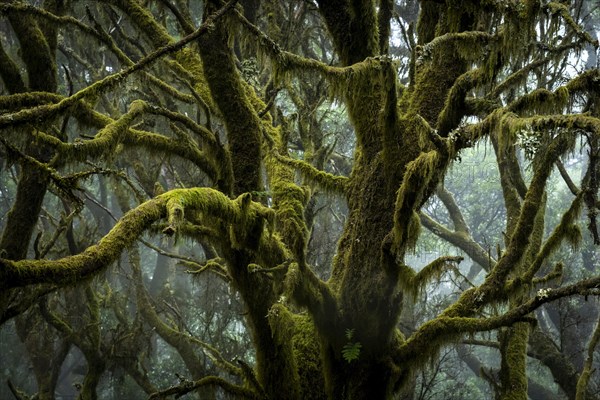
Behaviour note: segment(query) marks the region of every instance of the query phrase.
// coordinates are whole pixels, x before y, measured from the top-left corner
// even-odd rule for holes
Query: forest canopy
[[[600,72],[599,68],[600,3],[590,0],[377,0],[0,0],[0,398],[28,399],[337,399],[497,399],[501,400],[600,399],[600,364],[595,350],[600,337],[600,197]]]

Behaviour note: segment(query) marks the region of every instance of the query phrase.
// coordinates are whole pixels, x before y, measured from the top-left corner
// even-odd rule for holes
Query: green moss
[[[501,383],[500,390],[500,398],[508,400],[527,400],[527,370],[526,361],[530,327],[529,323],[520,322],[500,332],[499,336],[500,342],[501,362],[500,379]],[[546,194],[542,194],[533,222],[533,227],[525,246],[522,260],[513,266],[509,276],[516,277],[513,281],[509,282],[509,304],[510,310],[518,307],[529,299],[529,291],[532,285],[531,276],[528,276],[527,269],[531,270],[531,264],[540,250],[544,234],[544,223],[546,200]],[[508,227],[507,231],[509,236],[516,235],[515,227]]]
[[[563,263],[560,262],[555,264],[554,268],[546,275],[542,277],[538,278],[533,278],[532,281],[533,284],[538,286],[539,288],[539,285],[547,283],[553,280],[557,280],[561,279],[563,275],[564,267]]]
[[[151,153],[176,155],[193,163],[210,178],[212,182],[218,183],[222,176],[220,172],[222,168],[217,167],[208,155],[202,151],[192,142],[186,142],[171,138],[166,137],[162,135],[138,130],[130,130],[128,134],[123,137],[123,144],[127,146],[136,147],[142,147]],[[229,183],[227,181],[222,184],[227,187]],[[223,177],[231,175],[228,173],[224,173]]]
[[[563,18],[566,23],[580,38],[582,40],[596,47],[600,46],[597,39],[593,39],[590,34],[586,31],[573,19],[567,6],[564,4],[557,2],[551,2],[546,5],[551,14],[559,15]]]
[[[0,109],[10,111],[18,110],[24,108],[28,108],[42,104],[47,104],[56,103],[63,99],[63,96],[57,94],[42,92],[29,92],[25,93],[20,93],[9,95],[0,96]]]
[[[318,335],[313,322],[309,316],[305,314],[293,316],[295,328],[293,338],[292,337],[294,356],[298,369],[301,390],[300,393],[302,399],[309,400],[323,400],[327,399],[325,391],[325,384],[319,344],[318,339]]]
[[[32,15],[27,14],[18,16],[13,14],[9,14],[8,19],[15,32],[21,46],[21,51],[20,55],[26,65],[28,77],[28,88],[33,91],[55,92],[57,88],[57,67],[56,60],[48,41],[52,39],[51,37],[46,38],[37,21]]]
[[[433,150],[426,153],[423,153],[413,161],[407,164],[402,184],[398,190],[395,204],[394,221],[394,242],[396,247],[411,248],[415,245],[418,237],[418,231],[420,224],[418,215],[413,208],[420,206],[424,200],[427,188],[438,179],[438,175],[440,171],[440,157],[437,151]],[[411,218],[405,218],[409,214]]]
[[[279,151],[287,154],[287,144],[282,141],[283,132],[281,128],[277,129],[270,127],[265,128],[265,133],[272,149],[265,158],[265,162],[268,173],[269,185],[273,198],[273,207],[276,214],[277,230],[286,245],[299,263],[304,264],[306,247],[308,239],[308,230],[304,216],[304,209],[310,197],[310,190],[306,187],[301,187],[295,184],[295,172],[289,164],[291,159],[277,155]],[[311,173],[316,171],[309,169]],[[297,164],[292,161],[293,166]]]
[[[484,83],[485,79],[484,70],[478,69],[473,69],[458,77],[449,92],[442,110],[437,121],[437,129],[440,135],[444,137],[448,136],[452,130],[458,126],[464,116],[465,102],[466,96],[469,91]]]
[[[132,245],[151,224],[164,217],[169,219],[169,232],[175,233],[183,217],[189,212],[197,212],[217,218],[232,226],[232,232],[238,245],[256,248],[256,242],[264,235],[268,235],[264,230],[265,223],[272,224],[274,215],[273,211],[257,203],[250,202],[248,194],[233,201],[219,191],[208,188],[174,189],[143,204],[127,213],[99,243],[90,247],[80,254],[57,260],[25,260],[17,262],[1,260],[0,276],[5,288],[17,287],[35,283],[53,283],[59,285],[67,285],[96,274],[118,258],[123,250]]]
[[[340,57],[341,61],[344,65],[350,65],[361,61],[368,57],[375,56],[378,52],[379,48],[378,43],[378,29],[375,6],[374,2],[362,2],[330,3],[320,3],[319,10],[325,21],[328,29],[333,39],[334,45]]]
[[[128,112],[102,129],[95,135],[94,139],[83,142],[76,142],[73,144],[61,144],[59,148],[60,153],[70,160],[77,160],[82,161],[91,158],[97,158],[114,151],[116,147],[127,133],[130,126],[137,117],[144,113],[147,108],[147,104],[139,99],[130,104]]]
[[[281,303],[277,303],[272,306],[267,315],[268,321],[270,326],[274,341],[278,350],[285,353],[277,355],[287,362],[287,367],[289,374],[285,377],[289,380],[280,383],[278,390],[282,391],[278,394],[282,398],[294,398],[295,392],[300,386],[297,364],[294,355],[292,343],[295,327],[293,314]],[[269,388],[270,392],[276,388]],[[285,392],[287,387],[289,392]]]
[[[318,169],[305,161],[284,157],[276,155],[277,160],[290,166],[293,167],[300,172],[305,179],[328,192],[344,195],[345,194],[348,178],[343,176],[337,176]]]
[[[464,259],[461,257],[449,256],[445,256],[437,259],[427,265],[416,274],[413,269],[405,265],[399,266],[400,272],[399,283],[403,291],[413,297],[413,301],[416,301],[417,296],[421,294],[423,289],[434,279],[440,279],[445,272],[450,271],[457,271],[457,266],[455,265]]]
[[[61,285],[70,284],[94,275],[119,257],[124,248],[129,247],[147,227],[162,216],[164,211],[160,200],[151,200],[125,215],[105,237],[96,245],[90,247],[80,254],[57,260],[25,260],[18,262],[11,262],[2,260],[3,267],[0,273],[4,287],[16,287],[36,283],[42,283],[46,282]]]
[[[271,308],[267,316],[275,340],[282,343],[290,343],[294,332],[294,323],[293,314],[281,303],[276,303]],[[290,361],[293,361],[293,357],[290,357]]]
[[[435,37],[436,28],[440,18],[442,10],[441,5],[433,2],[426,2],[421,5],[421,11],[419,14],[417,25],[417,29],[418,43],[421,45],[431,42]]]
[[[556,251],[564,240],[570,242],[572,246],[577,246],[581,239],[581,233],[577,224],[577,220],[581,212],[583,201],[583,196],[581,192],[578,196],[576,196],[568,210],[564,213],[560,221],[543,245],[530,265],[528,270],[524,278],[526,282],[534,277],[548,257]]]
[[[501,376],[501,384],[500,399],[505,400],[527,400],[527,377],[526,370],[527,344],[529,336],[530,323],[518,323],[511,327],[505,330],[501,339],[501,345],[502,363],[500,372]]]
[[[588,396],[588,384],[593,372],[594,353],[600,339],[600,323],[597,323],[587,348],[587,356],[585,361],[584,366],[579,379],[577,383],[575,400],[585,400]]]
[[[123,0],[116,1],[116,3],[140,30],[146,34],[156,48],[167,47],[175,42],[163,25],[158,22],[147,8],[135,1]],[[217,108],[212,99],[208,85],[205,78],[203,66],[197,52],[188,48],[182,49],[174,54],[175,63],[173,66],[176,71],[192,78],[194,88],[204,103],[213,111]]]
[[[436,4],[427,5],[421,12],[419,23],[432,31],[419,33],[419,45],[415,50],[415,63],[410,110],[415,113],[420,115],[432,126],[436,126],[438,122],[438,117],[444,106],[449,91],[461,75],[467,70],[468,62],[483,48],[483,44],[490,41],[493,37],[474,30],[472,26],[475,20],[472,10],[481,6],[467,3],[450,5],[445,9],[442,5]]]
[[[208,188],[177,189],[159,196],[158,198],[165,201],[170,225],[167,229],[170,234],[175,233],[178,225],[182,222],[185,212],[198,212],[202,215],[220,219],[231,224],[231,234],[236,246],[256,248],[266,222],[271,228],[274,221],[274,212],[270,209],[251,201],[251,194],[243,194],[233,201],[219,191]]]
[[[219,25],[205,35],[202,40],[198,42],[198,48],[204,70],[203,76],[208,82],[212,98],[222,114],[227,133],[228,147],[231,157],[234,161],[231,166],[233,173],[233,190],[231,194],[238,195],[245,192],[260,191],[262,187],[260,168],[262,161],[261,137],[262,129],[261,123],[250,99],[251,95],[247,91],[236,67],[232,52],[228,45],[228,34],[224,27]]]
[[[561,113],[567,105],[570,98],[568,89],[565,85],[552,92],[545,89],[537,89],[528,94],[522,96],[516,101],[510,104],[508,109],[521,115],[526,115]]]
[[[200,150],[195,140],[190,137],[187,133],[181,132],[176,139],[135,131],[130,131],[130,135],[134,136],[130,142],[141,144],[142,140],[136,140],[136,138],[144,137],[148,138],[151,137],[155,139],[152,148],[156,150],[173,152],[175,146],[178,150],[174,152],[196,163],[224,193],[231,193],[233,189],[233,171],[230,153],[216,138],[213,132],[195,122],[191,119],[184,115],[159,106],[147,106],[147,112],[165,117],[172,121],[183,124],[201,140],[204,151]]]
[[[193,87],[196,92],[204,104],[206,104],[209,109],[214,112],[216,107],[211,96],[210,90],[204,74],[204,68],[198,53],[189,48],[180,50],[180,52],[176,54],[175,59],[180,66],[189,74],[193,77],[194,81]]]
[[[572,79],[566,84],[566,88],[568,92],[573,93],[582,93],[580,92],[591,94],[600,90],[600,69],[590,69],[578,75]]]
[[[0,116],[0,127],[27,122],[35,119],[42,120],[61,113],[81,100],[87,97],[96,97],[101,93],[115,87],[124,81],[128,76],[145,68],[164,55],[177,53],[188,43],[206,33],[209,24],[205,24],[192,34],[177,42],[173,42],[164,28],[154,20],[153,16],[145,9],[135,2],[123,0],[118,5],[127,11],[129,16],[142,27],[142,31],[150,35],[157,45],[158,49],[122,71],[108,76],[81,90],[56,104],[49,106],[39,106],[32,109],[22,110],[14,114]],[[47,74],[40,72],[36,74],[36,78],[44,81],[43,87],[38,88],[34,85],[31,89],[35,90],[48,91],[47,83],[56,81],[55,70],[51,79]],[[201,66],[196,57],[193,64],[183,66],[192,69]],[[204,75],[195,76],[198,82],[204,82]],[[35,62],[40,63],[39,57],[41,53],[36,53]],[[197,92],[207,91],[202,87],[198,87]],[[39,65],[54,65],[51,61]],[[21,22],[17,26],[30,26]],[[35,24],[31,24],[32,29],[35,29]],[[208,104],[208,98],[203,100]],[[33,44],[30,48],[37,48]]]
[[[490,45],[495,40],[494,36],[486,32],[480,31],[468,31],[466,32],[453,32],[438,36],[422,47],[421,52],[422,62],[427,62],[430,58],[437,47],[446,46],[453,47],[457,55],[464,60],[475,61],[480,59],[486,47]]]

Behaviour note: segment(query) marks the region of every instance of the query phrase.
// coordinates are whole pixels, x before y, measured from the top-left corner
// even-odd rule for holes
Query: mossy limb
[[[3,288],[20,287],[31,284],[51,282],[58,285],[68,285],[92,276],[105,268],[118,258],[124,249],[132,245],[151,224],[167,216],[168,210],[175,215],[174,220],[178,221],[185,215],[184,210],[201,212],[206,215],[213,215],[227,223],[236,225],[237,233],[244,229],[247,236],[250,232],[262,236],[264,221],[272,218],[273,211],[257,203],[249,203],[243,206],[216,190],[208,188],[193,188],[172,190],[144,203],[127,213],[99,243],[90,247],[80,254],[56,260],[29,260],[17,261],[1,260],[0,276]],[[260,240],[252,238],[250,246],[254,240]]]

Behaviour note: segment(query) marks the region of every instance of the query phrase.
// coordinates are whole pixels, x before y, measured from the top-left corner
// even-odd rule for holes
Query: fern
[[[346,335],[348,342],[343,347],[342,352],[341,352],[344,359],[349,363],[359,358],[360,352],[362,346],[360,342],[351,342],[354,333],[354,329],[346,329]]]
[[[350,343],[345,344],[342,350],[342,355],[345,360],[349,363],[359,358],[360,352],[362,345],[358,342],[349,343]]]

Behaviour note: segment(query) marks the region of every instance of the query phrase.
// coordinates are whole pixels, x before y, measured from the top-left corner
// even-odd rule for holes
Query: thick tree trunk
[[[527,377],[526,370],[527,344],[529,333],[529,323],[519,323],[511,327],[506,329],[501,340],[501,349],[502,363],[500,373],[502,385],[499,400],[527,400]]]
[[[25,258],[27,254],[27,250],[41,207],[46,192],[49,179],[48,175],[39,169],[26,163],[22,165],[15,202],[8,215],[6,225],[0,243],[0,249],[5,252],[4,258],[17,260]],[[35,18],[31,15],[17,16],[10,14],[9,20],[23,49],[21,56],[27,67],[29,85],[28,90],[33,91],[55,92],[57,88],[57,71],[55,55],[56,30],[41,25],[42,29]],[[50,158],[52,153],[40,148],[39,144],[32,143],[29,147],[28,153],[46,163]],[[31,136],[30,131],[25,134]],[[26,130],[32,129],[26,126]],[[49,4],[53,8],[54,4]]]
[[[105,370],[105,364],[99,360],[94,360],[94,361],[87,359],[88,364],[87,371],[83,381],[82,386],[77,400],[94,400],[98,399],[97,392],[96,390],[100,381],[101,377]]]
[[[398,342],[397,324],[403,299],[398,269],[394,262],[402,263],[404,254],[410,246],[409,237],[414,237],[414,232],[405,235],[396,245],[393,255],[387,255],[385,246],[391,239],[395,221],[407,233],[415,213],[430,195],[443,170],[443,166],[439,165],[440,170],[432,173],[430,182],[415,184],[415,191],[407,193],[400,217],[395,215],[397,192],[404,180],[407,166],[423,153],[431,150],[428,138],[421,136],[415,113],[422,115],[432,127],[436,126],[438,117],[444,106],[444,99],[453,83],[466,67],[451,50],[435,55],[431,66],[418,70],[415,86],[398,99],[393,74],[386,75],[385,63],[380,64],[381,73],[366,73],[351,84],[346,100],[349,114],[357,135],[357,147],[348,195],[349,218],[339,244],[330,282],[339,299],[339,318],[336,322],[337,332],[326,332],[324,326],[319,331],[324,340],[325,375],[330,397],[337,399],[386,399],[410,373],[401,371],[402,366],[394,366],[390,356]],[[339,2],[319,2],[320,10],[326,21],[344,65],[356,63],[378,54],[381,40],[377,37],[375,9]],[[353,332],[352,341],[361,344],[359,359],[347,362],[342,355],[343,346],[349,342],[344,336],[347,329]],[[435,29],[439,16],[435,13],[427,13],[425,22]],[[446,122],[445,129],[458,122],[455,118]],[[408,109],[402,109],[401,104],[408,105]],[[352,33],[346,36],[348,27]]]
[[[262,127],[256,112],[250,103],[241,79],[237,71],[231,50],[228,45],[227,33],[223,26],[218,26],[200,40],[198,47],[211,92],[212,97],[223,115],[227,131],[228,147],[233,161],[233,196],[261,190],[261,137]],[[246,316],[256,351],[256,368],[258,380],[267,399],[299,399],[299,379],[292,352],[292,344],[291,337],[279,337],[279,333],[273,329],[269,317],[273,306],[277,301],[277,294],[273,291],[272,283],[261,274],[252,274],[247,265],[257,262],[250,252],[232,248],[223,250],[234,285],[245,302],[248,312]],[[205,15],[209,15],[217,7],[209,2],[205,10]],[[276,318],[286,318],[282,315]]]

